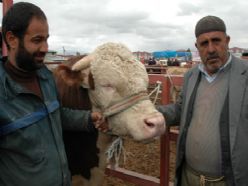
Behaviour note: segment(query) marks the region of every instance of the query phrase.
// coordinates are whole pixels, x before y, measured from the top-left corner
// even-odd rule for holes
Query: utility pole
[[[65,53],[66,51],[63,45],[62,49],[63,47],[63,54],[65,57]]]

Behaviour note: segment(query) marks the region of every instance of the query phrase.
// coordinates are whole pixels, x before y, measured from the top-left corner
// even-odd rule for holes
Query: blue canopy
[[[152,54],[154,58],[171,58],[176,57],[177,52],[176,51],[172,51],[168,50],[166,51],[161,51],[153,52],[153,54]]]
[[[158,59],[164,58],[168,58],[166,59],[170,58],[183,57],[187,59],[191,56],[191,53],[189,52],[177,51],[167,50],[165,51],[157,51],[152,53],[153,57],[156,58],[160,58]]]

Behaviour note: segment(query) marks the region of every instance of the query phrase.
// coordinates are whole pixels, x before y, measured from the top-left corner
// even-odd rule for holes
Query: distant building
[[[58,65],[62,63],[72,57],[72,55],[61,55],[57,54],[57,51],[49,50],[46,54],[44,61],[44,62],[46,65],[50,70],[54,69]]]
[[[232,53],[243,53],[248,52],[248,49],[241,48],[237,47],[232,47],[234,48],[230,48],[229,51]]]
[[[241,57],[243,53],[247,53],[248,51],[248,49],[241,48],[237,47],[234,47],[229,49],[230,53],[231,53],[235,56],[241,58]]]
[[[145,64],[145,62],[146,64],[151,57],[152,59],[152,54],[148,52],[142,51],[144,52],[136,51],[138,52],[133,52],[133,55],[140,61]]]
[[[201,62],[201,59],[198,51],[192,51],[191,53],[192,57],[192,61],[197,62]]]
[[[71,55],[59,55],[58,56],[57,51],[50,50],[46,53],[45,60],[43,60],[47,63],[52,62],[62,62],[70,58],[71,57],[73,56]]]

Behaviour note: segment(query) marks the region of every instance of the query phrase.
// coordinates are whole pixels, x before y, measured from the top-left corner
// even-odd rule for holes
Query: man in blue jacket
[[[248,63],[237,58],[228,52],[228,46],[231,38],[226,33],[226,26],[222,19],[215,16],[206,16],[199,20],[195,28],[196,41],[195,45],[199,52],[202,62],[199,66],[194,67],[185,74],[183,88],[176,104],[166,105],[159,108],[165,117],[167,125],[175,125],[180,123],[180,131],[178,140],[176,170],[176,175],[175,186],[236,186],[248,186],[248,142],[247,138],[248,130]]]
[[[70,185],[71,179],[62,138],[62,128],[70,130],[77,130],[94,131],[94,125],[102,124],[101,114],[96,112],[71,110],[67,108],[60,107],[58,99],[58,95],[52,73],[46,68],[43,62],[45,55],[48,50],[48,44],[49,30],[46,16],[40,8],[30,3],[19,2],[15,4],[11,7],[3,18],[2,25],[2,34],[8,49],[8,55],[7,60],[0,62],[0,185],[8,186],[55,186]]]

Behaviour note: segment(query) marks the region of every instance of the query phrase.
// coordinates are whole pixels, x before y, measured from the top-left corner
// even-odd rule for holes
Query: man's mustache
[[[212,54],[210,54],[207,56],[207,60],[209,60],[219,58],[219,55],[216,53]]]
[[[34,53],[34,57],[45,57],[46,53],[44,52],[36,52],[38,53]]]

